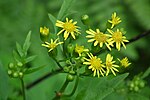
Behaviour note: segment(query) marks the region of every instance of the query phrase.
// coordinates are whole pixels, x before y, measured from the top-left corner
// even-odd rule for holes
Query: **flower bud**
[[[74,76],[69,74],[68,74],[66,78],[67,81],[72,82],[74,80]]]
[[[69,68],[66,66],[63,68],[64,72],[69,72]]]
[[[11,69],[10,71],[9,69],[7,73],[9,74],[7,75],[9,75],[13,74],[12,73]]]
[[[139,91],[139,87],[137,86],[135,86],[134,89],[135,92],[138,92]]]
[[[40,27],[40,37],[43,42],[47,41],[49,36],[49,29],[45,27]]]
[[[11,69],[15,68],[14,67],[14,64],[13,63],[9,63],[8,67]]]
[[[18,62],[17,65],[18,67],[22,67],[23,65],[23,63],[22,62]]]
[[[75,71],[72,70],[68,72],[71,74],[75,74]]]
[[[140,81],[139,86],[139,87],[143,88],[145,86],[145,82],[144,81]]]
[[[68,44],[67,49],[70,54],[72,54],[74,50],[74,48],[75,48],[73,44]]]
[[[21,72],[19,72],[19,76],[22,78],[23,77],[23,73]]]
[[[82,23],[85,25],[89,25],[90,24],[89,21],[89,16],[87,15],[83,15],[81,18]]]
[[[135,86],[133,82],[131,82],[130,85],[131,89],[132,88]]]
[[[17,78],[18,77],[18,73],[16,72],[14,72],[13,75],[14,78]]]

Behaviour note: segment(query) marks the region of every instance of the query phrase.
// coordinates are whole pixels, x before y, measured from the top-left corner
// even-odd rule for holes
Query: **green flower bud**
[[[72,70],[68,72],[71,74],[75,74],[75,71]]]
[[[135,86],[133,82],[131,82],[130,85],[131,89],[132,88]]]
[[[7,74],[8,72],[8,75],[11,75],[13,73],[12,70],[8,70]]]
[[[135,80],[134,83],[137,87],[139,84],[139,80]]]
[[[40,37],[43,42],[47,41],[49,36],[49,29],[45,27],[40,27]]]
[[[90,24],[89,17],[88,15],[83,15],[81,18],[82,23],[85,25],[89,25]]]
[[[68,44],[67,48],[68,52],[72,54],[74,50],[74,48],[75,48],[73,44]]]
[[[23,73],[21,72],[19,72],[19,76],[22,78],[23,77]]]
[[[13,75],[14,78],[17,78],[18,77],[18,73],[16,72],[14,72]]]
[[[18,67],[22,67],[23,65],[23,63],[22,62],[18,62],[17,65]]]
[[[66,60],[66,64],[71,64],[70,60]]]
[[[67,81],[72,82],[74,80],[74,76],[69,74],[68,74],[66,78]]]
[[[14,63],[9,63],[8,67],[11,69],[13,69],[15,67]]]
[[[63,68],[64,72],[69,72],[69,68],[66,66]]]
[[[139,86],[139,87],[143,88],[145,86],[145,82],[144,81],[140,81]]]
[[[135,92],[138,92],[139,91],[139,87],[137,86],[135,86],[134,89]]]

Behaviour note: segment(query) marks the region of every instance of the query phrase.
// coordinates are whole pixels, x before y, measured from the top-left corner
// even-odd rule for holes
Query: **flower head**
[[[106,30],[111,34],[112,34],[111,38],[109,39],[109,43],[114,44],[112,43],[116,42],[116,47],[118,50],[119,51],[120,51],[121,43],[126,50],[126,47],[124,43],[125,42],[130,42],[126,39],[125,35],[124,37],[122,33],[118,28],[117,31],[113,32],[112,30],[108,29]]]
[[[121,60],[118,58],[118,59],[122,66],[126,67],[125,68],[129,66],[131,63],[130,64],[127,57],[126,57]]]
[[[108,22],[112,24],[111,29],[116,25],[120,23],[121,22],[120,18],[116,16],[116,12],[115,11],[112,15],[112,19],[111,17],[112,20],[108,20]]]
[[[111,35],[105,34],[99,31],[101,30],[97,29],[95,30],[97,31],[93,31],[94,30],[90,29],[86,31],[86,33],[90,34],[85,37],[89,38],[93,38],[91,39],[89,39],[88,42],[92,42],[95,41],[94,44],[95,47],[98,43],[100,47],[104,47],[103,46],[104,43],[110,51],[112,49],[110,47],[111,43],[109,46],[108,40],[110,36],[111,38]]]
[[[47,36],[49,33],[49,29],[45,27],[40,27],[40,33],[43,35]]]
[[[75,21],[74,23],[72,19],[70,21],[67,17],[66,19],[66,22],[64,22],[57,20],[56,25],[57,27],[61,27],[63,29],[59,32],[58,33],[57,35],[62,34],[60,33],[64,32],[64,39],[65,41],[68,37],[70,33],[73,38],[74,40],[75,38],[75,33],[81,34],[80,33],[78,29],[80,27],[76,26],[77,22]]]
[[[77,44],[76,43],[75,52],[77,52],[79,55],[80,57],[83,52],[88,52],[89,50],[84,48],[84,46],[80,46]]]
[[[46,43],[41,45],[43,46],[46,47],[50,50],[47,52],[49,52],[56,48],[57,46],[58,45],[64,43],[62,42],[58,42],[57,44],[58,38],[54,41],[52,38],[50,43],[48,42],[44,42]]]
[[[113,64],[116,62],[114,61],[113,60],[113,56],[112,56],[109,54],[107,54],[106,59],[106,68],[107,72],[106,70],[106,75],[107,77],[110,71],[110,69],[114,76],[115,75],[116,77],[115,71],[118,72],[119,72],[118,69],[115,68],[120,66]]]
[[[105,70],[102,68],[105,67],[102,63],[102,60],[101,59],[96,57],[95,55],[94,57],[92,53],[88,53],[88,57],[89,55],[90,59],[85,58],[85,60],[87,60],[87,62],[84,62],[82,63],[90,66],[88,68],[92,70],[93,72],[94,70],[93,76],[96,76],[96,72],[99,78],[100,74],[103,76],[104,76]]]

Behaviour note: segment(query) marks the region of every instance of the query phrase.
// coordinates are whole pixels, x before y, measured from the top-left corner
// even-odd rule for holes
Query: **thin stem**
[[[68,97],[72,96],[75,92],[77,88],[79,80],[79,76],[77,76],[76,79],[74,87],[71,93],[69,94],[63,95],[65,98],[65,96]]]
[[[134,37],[135,38],[130,39],[128,43],[125,44],[129,44],[142,38],[145,36],[149,35],[150,34],[150,30],[149,30],[145,32]]]
[[[23,100],[26,100],[25,92],[25,88],[23,78],[20,78],[22,87],[22,90]]]
[[[64,69],[63,68],[60,64],[55,57],[52,57],[53,59],[57,64],[60,68],[60,69]]]
[[[61,88],[59,92],[62,93],[64,92],[69,83],[68,79],[67,81],[66,79],[65,82]]]
[[[59,91],[60,92],[56,92],[56,96],[52,99],[55,100],[59,99],[62,95],[62,94],[65,90],[69,83],[70,82],[66,79],[63,85]],[[59,95],[58,96],[58,94],[59,94]]]

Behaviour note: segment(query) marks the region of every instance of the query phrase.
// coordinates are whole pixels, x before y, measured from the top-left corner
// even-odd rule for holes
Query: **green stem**
[[[64,92],[69,83],[69,82],[70,81],[66,80],[59,92],[62,93]]]
[[[53,59],[62,70],[63,68],[60,64],[55,57],[52,57]]]
[[[56,93],[56,95],[53,99],[53,100],[57,100],[61,97],[59,96],[62,96],[63,91],[64,92],[69,83],[69,82],[66,78],[65,82],[61,88],[58,93],[62,94],[60,95],[57,95]]]
[[[79,80],[79,76],[77,76],[76,79],[74,87],[71,93],[69,94],[63,95],[63,97],[68,97],[72,96],[75,92],[77,88]]]
[[[25,88],[23,78],[20,78],[22,87],[22,90],[23,100],[26,100],[25,92]]]

